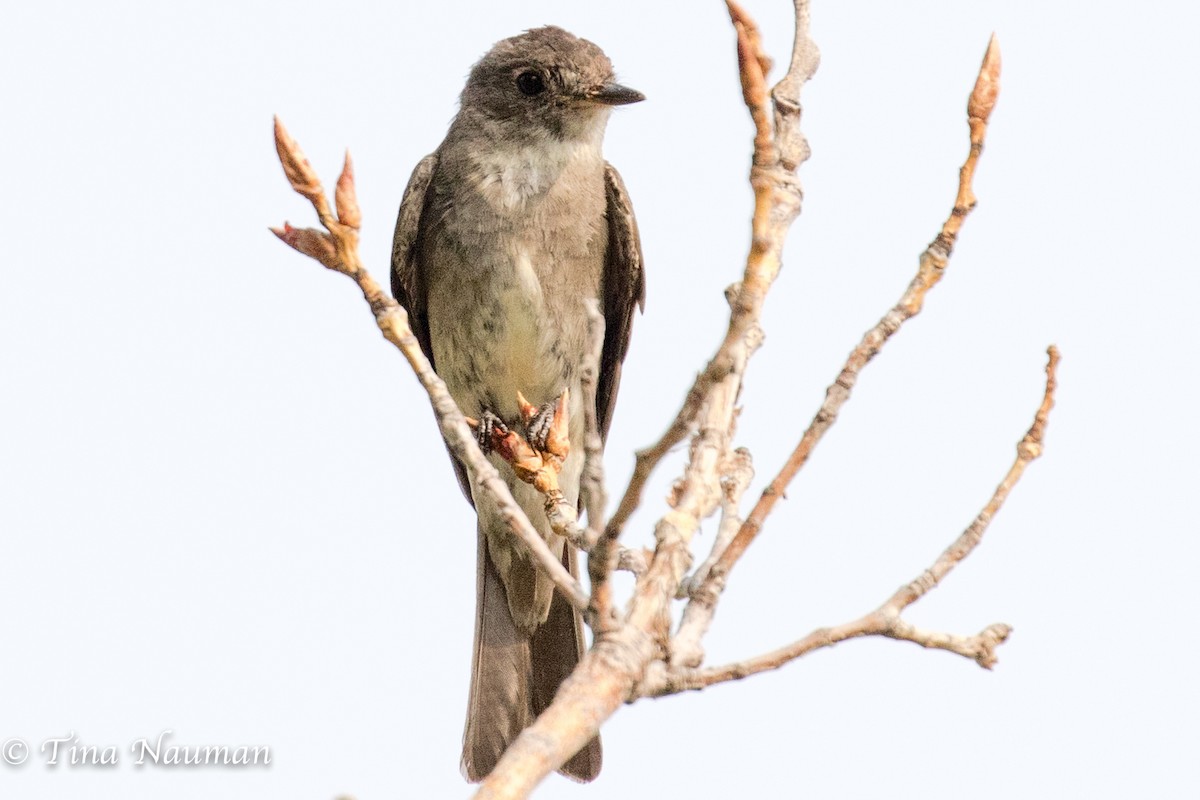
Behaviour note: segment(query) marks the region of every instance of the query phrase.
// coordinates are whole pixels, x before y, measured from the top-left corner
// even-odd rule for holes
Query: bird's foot
[[[526,439],[537,451],[547,451],[547,441],[557,405],[556,400],[535,408],[526,425]]]
[[[481,414],[477,424],[473,426],[476,438],[481,450],[486,455],[492,452],[496,441],[500,440],[507,436],[510,432],[508,428],[500,418],[490,410],[484,410]]]
[[[539,408],[531,404],[518,392],[518,403],[527,433],[527,438],[509,428],[498,416],[489,410],[483,410],[479,420],[467,418],[482,451],[486,454],[494,454],[509,464],[519,479],[531,484],[547,497],[547,502],[559,502],[563,496],[556,479],[569,450],[568,391],[564,392],[558,399]]]
[[[526,428],[526,440],[534,449],[545,456],[551,456],[560,461],[569,454],[569,421],[567,408],[569,397],[569,390],[565,390],[558,398],[539,407],[531,405],[522,394],[518,391],[518,402]]]

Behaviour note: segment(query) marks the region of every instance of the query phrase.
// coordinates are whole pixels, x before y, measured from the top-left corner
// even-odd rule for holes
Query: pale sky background
[[[266,226],[315,220],[286,184],[271,147],[271,115],[278,112],[331,186],[345,146],[357,160],[366,263],[384,281],[395,212],[410,169],[441,140],[469,66],[496,40],[550,22],[597,41],[647,102],[614,113],[605,150],[627,181],[642,227],[648,273],[647,313],[638,319],[606,462],[614,486],[629,474],[632,450],[657,437],[725,326],[722,289],[740,273],[748,243],[750,126],[738,93],[732,32],[721,4],[624,2],[8,3],[0,31],[0,210],[5,240],[0,298],[0,578],[0,741],[20,736],[36,750],[23,767],[0,766],[0,796],[30,798],[468,797],[457,769],[471,645],[476,536],[416,380],[375,326],[354,285],[281,246]],[[622,709],[605,728],[605,772],[590,788],[551,777],[538,797],[1198,797],[1197,542],[1197,342],[1198,12],[1185,4],[815,2],[812,27],[824,58],[803,99],[813,158],[801,171],[807,199],[765,314],[766,344],[752,364],[738,442],[754,450],[761,487],[793,445],[850,348],[898,296],[949,209],[966,144],[965,102],[990,32],[1000,35],[1004,84],[976,184],[979,199],[943,284],[864,375],[850,404],[734,575],[707,642],[711,664],[752,655],[867,611],[928,564],[969,522],[1003,474],[1040,398],[1046,344],[1062,348],[1061,387],[1046,446],[974,555],[907,616],[925,626],[966,634],[1002,620],[1016,627],[992,673],[958,657],[891,641],[853,641],[753,680]],[[134,769],[129,744],[171,728],[181,744],[269,744],[270,769]],[[83,744],[119,746],[117,768],[45,767],[36,746],[74,730]],[[791,45],[791,3],[752,0],[770,52],[784,63]],[[675,454],[628,531],[628,544],[644,543],[682,454]]]

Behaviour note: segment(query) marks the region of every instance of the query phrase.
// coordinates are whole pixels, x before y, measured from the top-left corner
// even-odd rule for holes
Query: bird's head
[[[602,135],[611,107],[644,100],[642,93],[615,82],[611,61],[599,47],[558,27],[548,26],[528,31],[497,43],[473,68],[461,98],[463,109],[481,114],[496,123],[505,136],[518,139],[548,135],[561,140],[582,139]]]

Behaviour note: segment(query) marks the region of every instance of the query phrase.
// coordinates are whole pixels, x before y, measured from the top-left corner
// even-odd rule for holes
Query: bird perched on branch
[[[602,434],[608,433],[634,309],[645,301],[642,255],[632,207],[620,175],[602,156],[601,146],[611,107],[644,100],[641,93],[615,82],[611,62],[596,45],[556,27],[542,27],[499,42],[472,69],[457,113],[442,144],[416,166],[402,199],[393,246],[391,284],[424,351],[463,412],[480,420],[481,446],[498,425],[522,431],[536,448],[542,450],[556,400],[569,390],[569,451],[558,478],[567,503],[577,504],[583,460],[584,419],[580,372],[587,347],[587,301],[597,300],[606,323],[595,408]],[[547,706],[584,651],[581,619],[515,540],[491,504],[474,500],[473,482],[461,463],[454,461],[459,482],[478,512],[477,611],[472,675],[461,767],[468,781],[483,780],[515,737]],[[492,458],[520,506],[572,574],[577,574],[575,553],[546,523],[542,497],[494,454]],[[587,782],[598,774],[602,758],[598,737],[560,768],[565,775]],[[531,420],[521,413],[518,391],[540,409]]]

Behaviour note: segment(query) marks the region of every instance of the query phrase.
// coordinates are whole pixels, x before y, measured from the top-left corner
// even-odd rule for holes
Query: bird
[[[421,347],[463,413],[481,420],[481,444],[487,452],[488,432],[497,425],[524,432],[532,444],[543,442],[556,400],[568,392],[569,450],[558,477],[566,502],[577,505],[583,461],[584,416],[581,368],[588,345],[588,301],[597,301],[605,323],[595,402],[600,433],[607,438],[636,308],[644,309],[645,279],[638,227],[624,182],[602,154],[602,143],[612,107],[643,101],[642,93],[616,82],[611,61],[597,45],[555,26],[545,26],[499,41],[471,68],[456,114],[441,145],[416,166],[403,194],[393,241],[391,284]],[[491,772],[508,746],[547,706],[585,652],[581,618],[515,540],[491,503],[481,500],[465,466],[451,455],[461,488],[477,512],[478,560],[473,660],[461,762],[464,778],[477,783]],[[489,454],[519,505],[571,574],[578,575],[575,549],[550,530],[541,496],[495,454]],[[601,769],[601,746],[598,734],[558,770],[581,783],[594,779]],[[540,409],[531,422],[523,416],[518,392]]]

